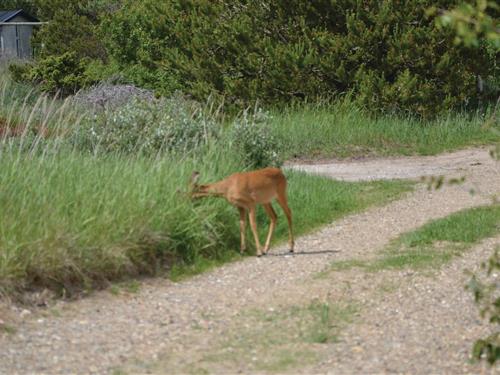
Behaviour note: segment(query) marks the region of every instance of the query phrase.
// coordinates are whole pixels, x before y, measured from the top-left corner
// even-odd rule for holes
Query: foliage
[[[492,1],[478,0],[475,4],[467,3],[463,3],[455,8],[448,10],[437,9],[434,7],[430,8],[428,12],[432,14],[437,13],[441,14],[436,19],[437,26],[443,28],[450,28],[455,31],[456,35],[454,40],[456,44],[462,44],[469,47],[482,48],[488,53],[491,66],[490,74],[484,83],[480,76],[477,83],[478,88],[482,93],[482,97],[487,97],[493,100],[500,100],[500,27],[498,21],[500,17],[500,8],[498,4]]]
[[[492,46],[492,55],[496,56],[495,73],[500,72],[497,62],[500,51],[500,29],[498,25],[498,20],[500,8],[497,3],[484,0],[477,0],[475,5],[465,3],[455,9],[444,11],[437,21],[441,25],[445,27],[450,26],[457,32],[455,42],[478,47],[485,43]],[[490,282],[486,284],[478,280],[477,276],[473,275],[468,287],[473,292],[475,300],[480,309],[481,316],[488,318],[489,322],[496,325],[500,324],[500,290],[496,272],[500,269],[500,260],[497,248],[487,262],[483,264],[483,269],[486,268],[486,275],[490,277]],[[500,359],[500,334],[499,330],[488,337],[476,341],[473,348],[473,356],[477,359],[485,358],[492,365]],[[490,152],[494,159],[499,160],[500,145],[497,144],[496,148]],[[499,95],[495,108],[489,122],[496,123],[496,114],[500,100]]]
[[[459,6],[450,10],[441,11],[441,15],[437,19],[439,25],[443,27],[452,27],[457,34],[454,42],[479,47],[481,39],[492,44],[497,50],[500,49],[500,27],[498,24],[500,6],[493,1],[479,0],[475,4],[467,3],[463,3]],[[431,8],[429,12],[436,12],[436,8]]]
[[[373,116],[367,111],[361,110],[359,105],[351,100],[345,99],[332,102],[292,105],[272,110],[269,120],[269,127],[271,134],[280,141],[281,157],[285,159],[321,157],[345,157],[373,155],[431,155],[446,151],[472,146],[489,144],[500,141],[500,122],[493,122],[485,126],[485,116],[489,117],[490,111],[485,114],[478,112],[472,113],[456,112],[438,116],[434,119],[425,121],[415,119],[410,116],[387,115]]]
[[[486,273],[487,280],[480,281],[477,276],[473,275],[467,287],[473,292],[475,301],[479,305],[481,317],[487,318],[489,322],[497,327],[500,325],[500,297],[498,285],[498,274],[500,271],[500,256],[499,252],[500,248],[497,248],[489,259],[482,266]],[[485,358],[491,365],[500,359],[500,333],[497,329],[497,331],[485,338],[476,341],[473,348],[473,354],[474,358],[479,359]]]
[[[3,10],[7,10],[22,9],[32,15],[36,15],[37,11],[37,7],[35,3],[38,0],[2,0],[0,9]]]
[[[45,21],[50,21],[42,26],[40,30],[36,33],[35,42],[42,57],[53,55],[59,55],[69,52],[74,52],[79,59],[87,58],[94,59],[106,60],[107,56],[99,31],[99,27],[102,17],[120,7],[120,1],[113,0],[76,0],[69,2],[62,0],[34,0],[36,7],[36,13],[39,18]]]
[[[120,107],[109,109],[85,120],[80,128],[76,129],[73,135],[73,143],[81,148],[88,149],[92,151],[135,153],[154,155],[160,152],[170,152],[174,151],[186,153],[206,144],[217,136],[219,128],[215,121],[205,115],[199,107],[177,95],[169,99],[164,99],[156,101],[134,100]]]
[[[31,65],[10,65],[9,69],[14,79],[21,81],[31,82],[39,85],[40,89],[46,92],[53,93],[59,93],[63,95],[73,94],[81,88],[94,83],[85,73],[85,60],[79,60],[74,52],[67,52],[61,55],[52,55],[40,60],[37,64]]]
[[[475,82],[478,74],[485,77],[490,74],[492,58],[483,47],[472,53],[466,46],[453,44],[454,35],[450,30],[437,27],[433,19],[425,14],[430,5],[443,6],[455,5],[456,1],[428,1],[408,0],[403,2],[346,0],[307,2],[302,0],[245,2],[222,1],[212,2],[201,0],[159,2],[148,0],[142,2],[126,1],[123,7],[105,19],[102,28],[108,52],[120,65],[128,78],[138,84],[154,88],[164,95],[180,89],[201,100],[213,92],[224,95],[229,103],[245,105],[259,99],[265,104],[335,95],[349,91],[370,111],[405,111],[427,117],[448,109],[469,104],[477,98]]]
[[[494,236],[499,232],[500,224],[500,207],[496,205],[467,209],[430,222],[415,230],[403,234],[392,241],[382,252],[380,257],[370,260],[353,260],[334,262],[331,266],[329,271],[336,271],[354,268],[362,268],[371,272],[377,272],[382,270],[411,268],[412,269],[422,269],[434,267],[440,267],[456,257],[461,255],[467,250],[482,240]],[[480,285],[474,281],[475,287]]]
[[[278,138],[273,136],[270,129],[268,117],[269,115],[256,108],[252,114],[245,110],[242,115],[233,122],[231,129],[231,137],[233,145],[237,152],[248,166],[252,168],[260,168],[270,166],[275,166],[279,167],[282,163]]]
[[[106,78],[115,73],[114,66],[108,63],[107,54],[99,34],[99,26],[103,15],[108,14],[120,6],[120,1],[112,0],[77,0],[68,2],[64,0],[11,0],[5,5],[11,8],[22,8],[43,21],[50,21],[35,29],[32,43],[38,60],[29,73],[22,75],[26,81],[42,82],[42,89],[50,93],[59,92],[64,95],[70,94],[89,83]],[[13,72],[18,73],[19,69],[14,68]],[[19,79],[21,75],[15,74],[15,78]]]
[[[202,101],[214,93],[225,97],[227,105],[242,109],[259,99],[265,105],[340,95],[350,92],[370,112],[406,112],[424,117],[432,117],[439,112],[475,104],[479,99],[476,89],[477,75],[496,82],[487,85],[492,93],[480,100],[489,100],[498,93],[497,68],[498,52],[480,44],[473,54],[468,45],[454,45],[454,32],[437,24],[427,9],[446,9],[458,5],[458,0],[423,1],[407,0],[402,2],[342,0],[309,2],[302,0],[285,1],[171,0],[166,1],[100,0],[76,0],[69,3],[63,0],[18,0],[16,4],[25,5],[41,19],[51,21],[36,32],[35,41],[41,57],[59,56],[67,52],[75,53],[78,60],[86,59],[85,64],[92,63],[89,74],[100,79],[119,74],[122,79],[156,91],[166,97],[179,90]],[[492,4],[488,2],[488,19],[490,27],[495,27],[498,16]],[[486,27],[483,35],[491,35]],[[471,7],[471,19],[476,15]]]
[[[58,152],[46,151],[43,144],[40,153],[24,153],[1,144],[0,160],[5,167],[0,170],[0,184],[5,187],[0,194],[0,232],[0,293],[11,293],[34,287],[45,287],[68,294],[83,287],[105,286],[108,282],[142,274],[155,274],[167,271],[175,264],[198,265],[201,258],[214,261],[232,258],[238,255],[239,233],[236,210],[221,200],[209,200],[194,205],[175,192],[186,185],[192,170],[202,170],[208,181],[219,179],[243,168],[237,158],[222,142],[206,152],[195,157],[165,155],[161,158],[132,155],[103,154],[91,155],[61,148]],[[401,193],[401,183],[396,182],[374,189],[374,184],[343,183],[303,174],[289,176],[290,185],[296,192],[290,195],[290,203],[296,217],[295,228],[297,233],[302,233],[342,215],[361,209],[360,198],[376,194],[375,202],[384,201]],[[286,238],[286,227],[276,232],[278,241]],[[263,212],[258,222],[264,223]],[[279,220],[279,224],[285,224],[285,220]]]

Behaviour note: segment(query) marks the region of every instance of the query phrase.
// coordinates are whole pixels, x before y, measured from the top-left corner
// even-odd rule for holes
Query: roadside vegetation
[[[500,123],[485,123],[492,113],[483,113],[451,112],[428,121],[423,121],[410,116],[394,115],[373,116],[364,111],[351,100],[347,98],[333,103],[328,102],[293,106],[271,112],[270,128],[273,135],[280,140],[283,146],[283,158],[346,157],[374,155],[432,155],[443,152],[466,147],[490,144],[500,141]]]
[[[358,260],[354,259],[333,263],[328,270],[320,274],[320,277],[326,273],[334,271],[340,271],[353,268],[360,268],[372,272],[388,269],[399,269],[408,268],[417,270],[422,269],[440,267],[484,239],[500,234],[500,206],[496,204],[491,206],[486,206],[464,210],[446,217],[429,222],[417,230],[403,234],[392,242],[381,254],[379,258],[369,261]]]
[[[212,100],[202,104],[177,94],[169,98],[131,99],[116,107],[90,106],[72,97],[62,99],[45,94],[36,87],[11,81],[4,67],[0,82],[0,156],[3,167],[0,172],[1,191],[0,250],[0,294],[14,296],[25,290],[47,288],[67,296],[77,292],[144,275],[167,275],[176,280],[239,258],[237,212],[224,201],[215,199],[193,204],[182,194],[193,169],[202,172],[201,181],[214,181],[237,171],[271,165],[280,166],[284,160],[299,156],[351,156],[368,153],[397,154],[431,152],[490,142],[497,138],[490,128],[480,128],[481,116],[450,116],[432,123],[395,116],[370,115],[348,100],[327,104],[293,106],[267,111],[257,107],[230,115]],[[353,212],[394,199],[412,187],[410,183],[396,181],[361,183],[338,182],[286,170],[289,181],[289,200],[293,212],[295,233],[299,235]],[[278,208],[279,219],[274,245],[286,238],[286,225]],[[261,237],[265,234],[269,220],[261,209],[258,218]]]
[[[499,91],[498,50],[496,44],[478,43],[474,46],[455,43],[456,33],[438,23],[439,10],[455,7],[460,2],[453,0],[433,1],[410,0],[403,2],[367,0],[362,5],[356,0],[339,0],[318,2],[271,0],[255,2],[222,0],[213,2],[194,0],[185,1],[75,0],[69,3],[61,0],[3,0],[3,6],[9,8],[23,8],[43,21],[50,21],[39,29],[33,42],[39,58],[32,64],[21,66],[13,65],[11,71],[17,80],[34,83],[47,92],[70,94],[79,89],[107,79],[117,82],[128,83],[154,90],[158,95],[169,97],[179,91],[202,102],[210,95],[223,99],[226,109],[241,110],[258,101],[265,106],[285,106],[293,102],[315,102],[321,98],[336,98],[348,95],[369,113],[409,115],[428,120],[455,110],[473,111],[496,101]],[[491,25],[494,31],[499,9],[491,6],[487,13],[492,17]]]
[[[439,23],[434,1],[411,1],[404,3],[368,1],[363,7],[351,0],[322,3],[267,1],[255,3],[237,2],[76,1],[5,0],[3,7],[24,9],[43,20],[51,20],[35,34],[34,43],[39,58],[32,63],[0,67],[0,295],[15,296],[29,289],[48,288],[63,296],[144,275],[167,275],[176,280],[238,258],[237,212],[221,199],[192,203],[182,194],[193,169],[202,172],[202,181],[218,180],[234,172],[282,163],[295,158],[430,154],[500,141],[499,123],[493,114],[499,91],[498,43],[455,44],[456,33]],[[347,183],[286,171],[295,232],[298,236],[347,214],[394,199],[412,188],[410,183],[398,182]],[[336,267],[358,266],[373,270],[395,267],[422,267],[441,264],[468,247],[468,240],[447,238],[450,228],[481,220],[467,216],[461,224],[454,216],[450,225],[431,223],[430,228],[402,239],[375,262],[344,264]],[[116,107],[87,106],[70,95],[101,82],[131,84],[151,90],[150,99],[134,98]],[[286,238],[286,227],[280,211],[274,246]],[[491,35],[499,9],[491,6],[488,26],[480,32]],[[258,219],[261,236],[267,228],[267,216],[260,209]],[[494,212],[484,224],[499,226]],[[440,2],[440,8],[456,6],[455,1]]]

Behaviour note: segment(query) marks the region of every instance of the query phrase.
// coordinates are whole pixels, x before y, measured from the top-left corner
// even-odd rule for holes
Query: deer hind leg
[[[256,217],[256,213],[255,206],[249,208],[249,217],[251,229],[254,237],[256,248],[258,258],[262,255],[261,247],[259,239],[257,230]]]
[[[240,223],[240,253],[243,254],[243,253],[246,249],[245,237],[246,221],[246,209],[242,207],[238,207],[239,212],[240,216],[239,225]]]
[[[294,240],[292,226],[292,214],[287,202],[286,191],[283,190],[277,197],[277,200],[279,204],[282,208],[287,218],[289,229],[289,241],[288,241],[290,253],[294,251]]]
[[[270,245],[271,238],[276,225],[277,220],[277,216],[275,211],[272,206],[271,203],[267,203],[262,205],[265,209],[270,219],[270,222],[269,229],[266,241],[264,246],[263,253],[266,254],[269,249]]]

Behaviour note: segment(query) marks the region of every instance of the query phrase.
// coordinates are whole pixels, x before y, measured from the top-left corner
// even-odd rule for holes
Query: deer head
[[[200,185],[196,182],[199,180],[200,174],[199,172],[195,171],[194,171],[191,176],[188,186],[188,194],[191,199],[200,198],[206,196],[207,196],[207,187],[210,185]]]

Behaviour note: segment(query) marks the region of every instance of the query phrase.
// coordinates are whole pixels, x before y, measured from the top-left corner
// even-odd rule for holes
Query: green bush
[[[95,82],[86,75],[86,70],[87,61],[83,60],[79,60],[74,52],[67,52],[61,55],[50,56],[43,59],[34,64],[22,64],[24,65],[13,64],[9,66],[9,70],[14,80],[34,83],[38,85],[41,90],[53,94],[58,93],[64,96],[74,93],[83,87],[88,86]]]
[[[350,91],[370,111],[407,112],[429,118],[440,112],[474,103],[478,98],[476,90],[476,77],[480,74],[484,78],[492,75],[498,52],[488,54],[483,46],[472,52],[467,46],[454,44],[454,32],[436,26],[433,17],[425,15],[430,6],[446,8],[456,5],[457,1],[406,0],[401,2],[340,0],[311,2],[302,0],[266,0],[257,2],[235,1],[177,0],[163,1],[147,0],[142,2],[126,1],[121,9],[105,18],[101,28],[108,53],[119,64],[129,80],[167,94],[179,89],[202,100],[214,92],[223,95],[228,103],[245,106],[258,99],[266,104],[336,95]]]
[[[36,8],[36,15],[42,20],[48,22],[38,29],[34,36],[34,43],[38,52],[42,58],[54,55],[61,55],[67,52],[74,52],[80,60],[84,58],[107,60],[107,54],[98,31],[102,16],[107,13],[112,12],[115,7],[119,6],[120,0],[73,0],[69,2],[64,0],[35,0]]]
[[[24,82],[29,80],[29,74],[30,70],[33,66],[29,64],[11,63],[13,64],[8,65],[8,70],[13,80],[17,82]]]
[[[196,105],[177,95],[171,98],[154,101],[148,101],[134,100],[118,108],[107,110],[92,117],[85,119],[80,127],[75,130],[72,139],[73,144],[79,147],[93,152],[102,151],[107,152],[140,153],[150,155],[165,151],[175,151],[188,152],[208,143],[210,139],[217,137],[218,131],[218,126],[214,120],[204,115],[203,111]]]
[[[260,168],[270,166],[281,166],[282,162],[280,156],[278,139],[271,134],[269,127],[268,114],[264,113],[261,109],[257,109],[252,113],[245,112],[232,123],[230,134],[231,140],[234,148],[246,165],[253,168]]]

